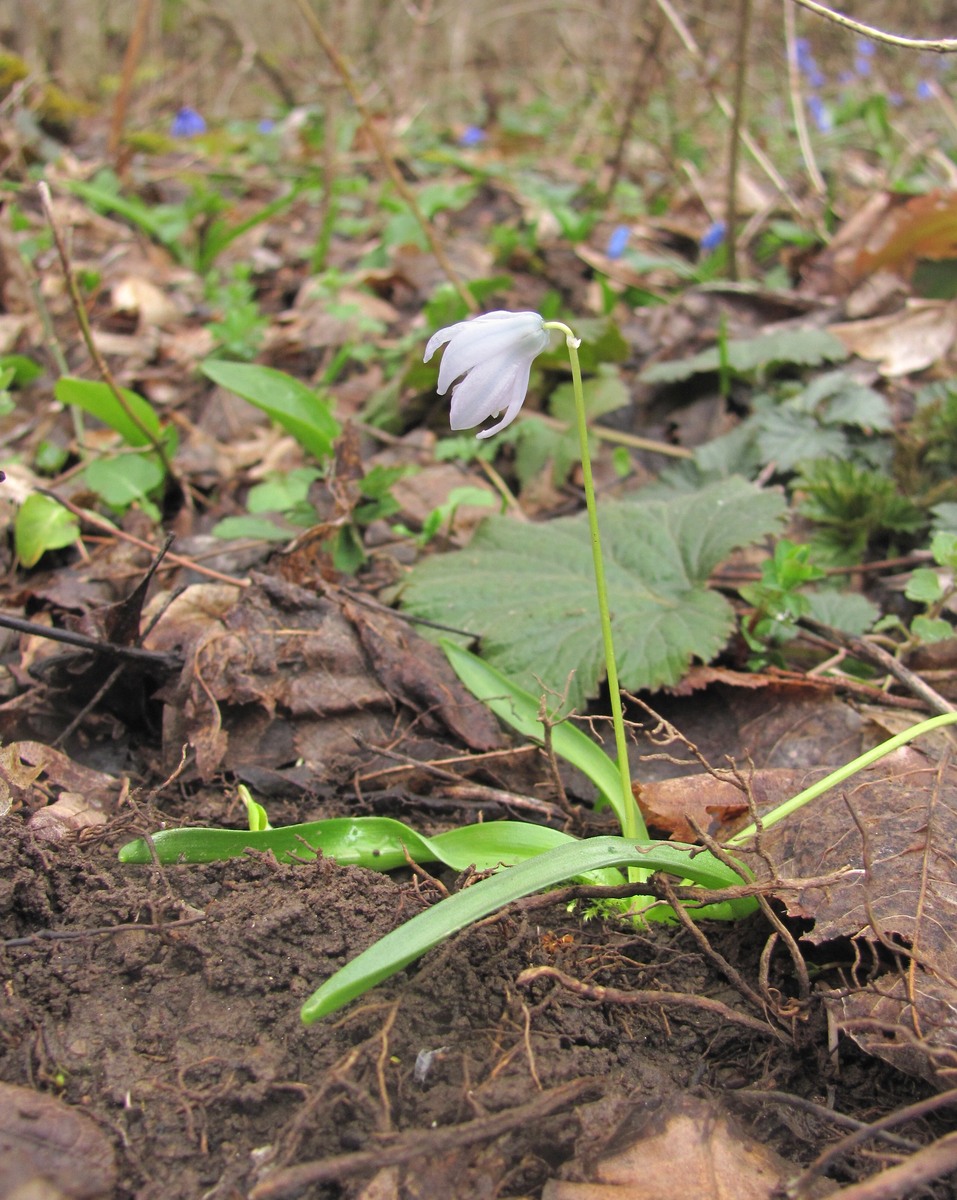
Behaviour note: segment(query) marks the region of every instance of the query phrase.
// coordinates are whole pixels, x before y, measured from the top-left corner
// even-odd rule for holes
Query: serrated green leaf
[[[905,588],[905,595],[908,599],[919,603],[930,604],[939,600],[942,594],[942,586],[935,570],[928,568],[919,568],[913,572]]]
[[[837,428],[821,426],[814,416],[787,408],[779,408],[760,415],[758,427],[757,442],[762,460],[766,463],[774,462],[779,470],[789,471],[801,462],[817,458],[840,457],[847,453],[847,441],[843,433]]]
[[[340,432],[340,425],[331,414],[327,401],[300,381],[281,371],[260,365],[208,359],[202,366],[203,373],[215,383],[239,395],[266,413],[295,438],[304,449],[318,459],[325,459],[331,452],[333,442]]]
[[[930,618],[922,616],[916,616],[911,625],[911,633],[925,643],[931,643],[945,640],[955,636],[954,626],[942,618]]]
[[[125,411],[110,388],[104,383],[65,376],[58,380],[54,388],[56,400],[68,405],[74,405],[89,413],[117,432],[131,446],[146,446],[160,439],[161,429],[159,417],[147,401],[136,393],[124,388],[119,389],[136,421]]]
[[[776,365],[816,366],[826,362],[840,362],[848,357],[848,351],[837,338],[825,331],[810,329],[780,331],[750,339],[729,340],[726,345],[727,363],[732,372],[743,375]],[[662,384],[681,382],[699,374],[718,372],[720,364],[719,351],[716,347],[684,360],[676,360],[655,364],[643,371],[640,377],[643,382]]]
[[[950,532],[957,531],[957,502],[943,502],[936,505],[931,509],[934,515],[934,532]]]
[[[957,534],[947,531],[936,531],[931,541],[931,551],[935,562],[942,566],[957,568]]]
[[[72,544],[80,535],[79,523],[72,513],[52,498],[41,494],[30,494],[19,507],[14,525],[14,541],[17,557],[25,568],[32,568],[46,551],[63,548]]]
[[[879,616],[879,609],[869,600],[858,593],[841,592],[833,590],[808,591],[804,594],[809,603],[809,614],[813,619],[855,636],[860,636],[869,630]]]
[[[467,549],[427,560],[413,570],[401,597],[406,609],[417,615],[465,630],[481,638],[482,655],[524,690],[540,695],[542,684],[561,695],[570,676],[569,705],[579,709],[598,691],[604,668],[588,530],[584,515],[532,526],[494,517],[485,523]],[[733,610],[724,598],[706,586],[711,570],[733,550],[773,531],[785,507],[781,495],[762,492],[737,477],[668,501],[631,501],[605,505],[600,518],[611,612],[621,684],[631,690],[677,684],[694,657],[709,662],[723,647],[733,627]]]

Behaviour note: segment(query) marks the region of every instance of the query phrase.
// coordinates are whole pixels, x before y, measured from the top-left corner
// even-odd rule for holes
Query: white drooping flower
[[[447,327],[433,334],[426,347],[423,361],[428,362],[438,347],[445,345],[438,381],[438,393],[444,396],[452,386],[450,423],[453,430],[469,429],[504,411],[504,418],[493,426],[478,433],[478,438],[487,438],[510,424],[516,417],[525,399],[532,361],[548,345],[549,333],[540,314],[533,312],[494,311]]]

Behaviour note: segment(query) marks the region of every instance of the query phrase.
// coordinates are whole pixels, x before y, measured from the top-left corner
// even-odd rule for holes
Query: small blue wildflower
[[[854,70],[857,75],[862,78],[869,76],[871,71],[871,62],[869,57],[860,54],[855,57],[854,64]]]
[[[924,101],[932,98],[934,94],[933,84],[927,80],[922,80],[917,84],[916,91],[916,95],[918,99]]]
[[[890,91],[887,96],[888,101],[892,107],[897,108],[903,107],[904,99],[903,95],[897,91]]]
[[[822,88],[826,82],[826,78],[816,63],[812,59],[805,68],[805,72],[809,85],[814,88]]]
[[[808,61],[813,61],[811,54],[809,40],[804,37],[800,37],[795,40],[794,47],[794,54],[795,60],[799,66],[803,67]]]
[[[473,125],[469,125],[463,131],[457,140],[460,147],[471,147],[480,145],[487,140],[487,136],[484,130],[477,126]]]
[[[260,120],[257,126],[257,130],[260,134],[267,135],[273,133],[276,129],[276,122],[270,118],[265,118]]]
[[[856,53],[858,56],[870,58],[874,56],[876,52],[876,48],[873,42],[866,38],[861,37],[856,40]]]
[[[630,237],[630,230],[628,226],[624,225],[617,225],[609,237],[605,253],[609,259],[619,259],[625,250]]]
[[[703,252],[710,253],[723,243],[726,235],[726,223],[723,221],[717,221],[712,223],[702,236],[700,240],[700,247]]]
[[[827,133],[833,129],[833,121],[829,110],[818,95],[810,95],[807,99],[807,106],[811,116],[820,132]]]
[[[207,127],[205,120],[199,112],[188,106],[183,106],[176,112],[170,127],[170,135],[175,138],[191,138],[205,133]]]

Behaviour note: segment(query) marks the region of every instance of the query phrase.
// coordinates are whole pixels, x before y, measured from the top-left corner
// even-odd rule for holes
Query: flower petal
[[[450,417],[451,429],[456,430],[473,428],[511,404],[522,381],[522,374],[527,389],[528,371],[520,364],[513,364],[503,368],[498,360],[492,360],[477,367],[457,383],[453,390]],[[520,394],[523,401],[525,393],[523,389]]]

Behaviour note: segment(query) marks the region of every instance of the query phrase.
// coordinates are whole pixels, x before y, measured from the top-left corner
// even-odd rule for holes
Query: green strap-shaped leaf
[[[331,414],[327,401],[300,381],[284,372],[260,365],[208,359],[202,366],[203,373],[215,383],[237,394],[265,412],[296,439],[304,449],[318,459],[325,459],[331,452],[333,442],[340,432],[340,425]]]
[[[150,838],[161,863],[192,863],[222,861],[243,855],[247,850],[271,851],[279,861],[289,862],[313,859],[320,853],[344,865],[358,865],[383,872],[407,865],[409,858],[417,862],[440,862],[458,872],[472,866],[481,871],[517,862],[575,840],[568,834],[536,824],[516,821],[494,821],[465,826],[428,838],[398,820],[381,817],[337,818],[258,831],[203,828],[184,828],[159,831]],[[130,864],[149,864],[152,860],[146,840],[139,838],[120,848],[119,861]]]
[[[339,970],[309,997],[301,1009],[301,1018],[306,1025],[337,1010],[402,969],[453,934],[514,901],[569,879],[612,867],[640,866],[644,870],[668,872],[712,889],[741,884],[738,874],[706,852],[691,854],[693,848],[675,843],[638,844],[620,837],[601,837],[559,846],[458,892],[399,926]],[[741,916],[757,907],[756,901],[749,898],[712,915]]]
[[[474,696],[482,701],[502,720],[526,737],[540,742],[544,742],[544,727],[538,719],[539,699],[516,685],[502,673],[471,652],[444,638],[441,645],[456,674]],[[556,753],[584,773],[601,793],[598,808],[610,805],[621,823],[625,820],[621,809],[621,785],[617,764],[580,729],[567,720],[551,728],[552,745]]]
[[[55,398],[61,403],[82,408],[120,434],[129,446],[145,446],[160,440],[161,427],[159,418],[149,403],[136,393],[124,388],[119,389],[128,407],[128,412],[122,407],[109,387],[104,383],[65,376],[58,380],[54,387]],[[131,418],[130,413],[135,415],[136,421]]]

